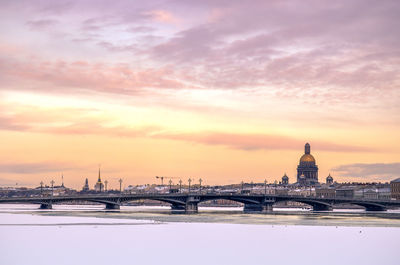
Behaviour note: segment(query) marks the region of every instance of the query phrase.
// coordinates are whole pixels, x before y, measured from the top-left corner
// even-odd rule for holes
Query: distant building
[[[275,191],[274,191],[276,195],[288,195],[289,190],[287,189],[289,188],[277,187],[279,188],[275,189]]]
[[[363,187],[355,191],[355,198],[375,199],[379,199],[390,200],[391,196],[390,186],[388,185],[382,184],[384,185],[376,185]]]
[[[391,190],[389,185],[388,187],[386,187],[378,188],[377,193],[378,191],[378,199],[383,199],[390,200],[391,198]]]
[[[326,179],[326,184],[328,185],[332,185],[333,183],[333,177],[329,174],[327,178]]]
[[[300,158],[300,162],[297,168],[297,182],[301,185],[314,185],[318,183],[318,168],[316,164],[315,158],[310,154],[310,144],[306,142],[305,147],[305,151],[304,155]]]
[[[295,188],[297,189],[292,189],[288,190],[288,194],[286,195],[301,196],[316,196],[315,189],[316,188]]]
[[[316,197],[323,198],[334,198],[336,194],[335,191],[335,189],[331,188],[317,188],[316,191]]]
[[[391,196],[391,197],[396,199],[399,200],[400,198],[400,178],[398,178],[390,182]]]
[[[371,188],[367,188],[369,189],[364,189],[363,192],[363,198],[370,199],[378,199],[378,194],[377,189]]]
[[[86,192],[89,191],[88,177],[87,179],[86,177],[85,184],[82,189],[82,191]]]
[[[336,197],[339,198],[354,198],[355,194],[355,188],[353,187],[345,187],[337,189],[336,190]]]
[[[281,181],[282,185],[288,185],[289,183],[289,179],[287,175],[286,176],[286,172],[282,178],[282,183]]]
[[[104,191],[104,185],[101,180],[101,176],[100,169],[99,167],[98,180],[95,185],[94,188],[94,189],[96,192],[100,192]]]

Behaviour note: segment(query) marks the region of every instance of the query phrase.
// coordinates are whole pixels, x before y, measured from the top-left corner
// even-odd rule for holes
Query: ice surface
[[[156,223],[155,221],[151,220],[120,219],[105,218],[87,217],[60,216],[48,216],[36,215],[14,214],[0,213],[0,225],[4,226],[7,225],[68,225],[79,224],[83,225],[110,224],[147,224]]]
[[[400,227],[379,227],[341,226],[248,224],[172,222],[149,223],[149,219],[142,221],[117,215],[113,218],[101,218],[82,216],[39,215],[33,210],[31,214],[22,212],[8,213],[4,212],[0,213],[0,264],[9,265],[29,265],[42,264],[46,265],[81,264],[172,264],[176,265],[185,264],[197,265],[250,264],[361,264],[365,265],[372,264],[398,265],[398,238],[400,238]],[[247,219],[253,215],[246,215]]]

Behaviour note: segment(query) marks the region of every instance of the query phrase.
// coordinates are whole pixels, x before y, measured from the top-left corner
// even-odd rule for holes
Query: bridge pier
[[[192,213],[197,213],[198,211],[198,203],[200,202],[200,198],[196,196],[191,196],[187,197],[185,205],[185,213],[191,214]]]
[[[198,213],[198,203],[196,202],[187,202],[185,206],[185,213],[189,213],[187,214],[194,213]]]
[[[196,202],[187,202],[184,204],[171,204],[171,208],[172,212],[182,213],[186,213],[190,214],[194,213],[198,213],[198,203]]]
[[[263,204],[262,207],[262,212],[264,213],[273,212],[273,204],[269,203],[270,204]]]
[[[107,203],[106,206],[106,208],[104,209],[109,210],[116,210],[120,209],[120,205],[118,204],[111,203]]]
[[[42,203],[39,208],[40,209],[52,209],[52,204],[50,203],[48,204]]]

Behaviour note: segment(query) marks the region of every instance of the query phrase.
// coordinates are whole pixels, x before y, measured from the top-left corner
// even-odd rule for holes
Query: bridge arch
[[[127,199],[122,199],[121,202],[125,202],[141,200],[145,199],[146,200],[150,200],[164,202],[168,203],[172,205],[185,205],[185,202],[181,200],[176,199],[164,198],[131,198]]]
[[[280,201],[290,201],[303,203],[309,205],[313,208],[314,211],[328,211],[332,210],[332,204],[326,202],[322,202],[317,200],[310,199],[310,198],[305,197],[303,198],[283,198],[276,201],[282,202]]]
[[[357,201],[353,202],[345,202],[335,203],[336,205],[343,204],[351,204],[360,206],[364,207],[366,211],[386,211],[387,209],[388,208],[384,205],[378,203],[370,202],[360,202]]]
[[[246,198],[231,196],[220,196],[216,197],[204,197],[199,200],[199,204],[200,203],[213,200],[225,200],[237,202],[245,204],[261,204],[261,202],[260,201]]]

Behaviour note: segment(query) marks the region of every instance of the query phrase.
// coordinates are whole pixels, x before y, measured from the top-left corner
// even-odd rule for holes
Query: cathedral
[[[314,185],[318,183],[318,166],[317,168],[316,162],[314,158],[310,153],[310,144],[306,142],[305,147],[305,152],[300,159],[300,162],[297,168],[297,183],[301,185]]]

